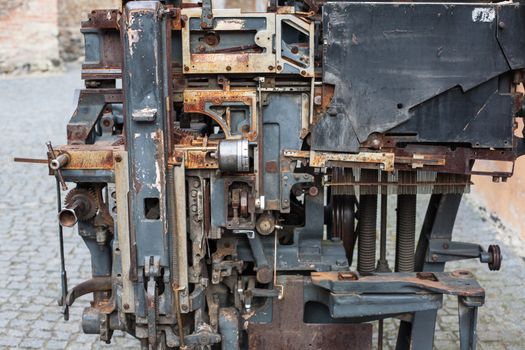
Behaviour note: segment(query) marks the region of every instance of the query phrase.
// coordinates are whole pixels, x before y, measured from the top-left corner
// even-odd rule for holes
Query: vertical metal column
[[[127,3],[124,12],[122,35],[124,56],[123,79],[126,148],[128,152],[129,176],[129,201],[130,231],[133,238],[132,247],[135,251],[132,266],[135,281],[140,282],[145,263],[151,257],[159,258],[161,268],[169,269],[168,241],[167,237],[166,180],[167,137],[166,133],[169,107],[168,82],[168,69],[166,61],[166,28],[165,19],[161,14],[162,4],[156,1],[133,1]],[[144,309],[140,307],[137,311],[138,316],[145,317]],[[137,292],[145,293],[137,283]]]

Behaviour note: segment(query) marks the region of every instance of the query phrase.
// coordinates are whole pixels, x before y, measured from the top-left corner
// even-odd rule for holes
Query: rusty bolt
[[[124,309],[127,310],[130,308],[129,304],[128,303],[124,303],[123,306]]]
[[[263,284],[270,283],[273,277],[273,275],[272,271],[269,267],[265,266],[263,266],[259,268],[256,274],[256,278],[258,282],[263,283]]]
[[[270,65],[269,67],[268,65],[268,70],[272,71],[273,69],[274,71],[274,66]]]
[[[381,146],[381,140],[379,138],[375,137],[373,137],[370,144],[371,148],[375,149],[379,149]]]
[[[199,341],[201,345],[205,345],[209,343],[209,340],[207,336],[206,335],[202,335],[201,337],[200,335]]]
[[[122,160],[122,156],[120,155],[115,155],[114,159],[115,159],[116,162],[121,162]]]
[[[231,71],[232,67],[231,69],[231,66],[227,66],[226,69],[227,71]]]
[[[315,186],[313,186],[309,188],[308,192],[310,196],[314,197],[318,195],[319,193],[319,189]]]
[[[291,51],[293,54],[297,54],[299,51],[298,47],[294,46],[291,48]]]
[[[278,65],[277,68],[278,71],[281,71],[283,69],[281,65]]]
[[[348,271],[342,271],[344,272],[339,272],[338,276],[338,280],[358,280],[359,278],[359,277],[356,273]]]
[[[190,70],[191,69],[187,66],[184,66],[184,71],[186,71],[186,72]]]
[[[182,162],[183,158],[180,156],[176,156],[176,158],[175,158],[178,163]]]
[[[304,76],[308,73],[304,70],[303,70],[299,73],[303,76]]]

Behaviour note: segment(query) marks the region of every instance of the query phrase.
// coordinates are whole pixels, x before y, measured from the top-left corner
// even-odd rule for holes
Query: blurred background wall
[[[86,20],[88,12],[94,9],[119,8],[122,0],[0,0],[0,74],[42,72],[60,69],[63,63],[82,59],[83,51],[83,38],[79,31],[81,21]],[[266,7],[266,0],[214,0],[214,7],[219,8],[227,7],[240,8],[244,11],[264,11]]]
[[[0,74],[21,71],[46,71],[55,69],[60,66],[61,62],[59,54],[58,31],[57,23],[58,15],[58,0],[0,0]]]

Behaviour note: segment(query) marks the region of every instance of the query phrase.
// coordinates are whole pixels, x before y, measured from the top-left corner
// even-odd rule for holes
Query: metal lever
[[[54,150],[50,141],[49,141],[45,143],[47,147],[49,152],[52,159],[50,163],[50,168],[55,171],[55,173],[57,177],[60,182],[61,186],[64,191],[68,189],[67,185],[64,180],[60,168],[66,164],[69,160],[69,156],[65,155],[59,155],[59,157],[55,156]]]
[[[62,306],[63,308],[62,312],[66,321],[69,319],[69,306],[66,302],[66,297],[68,294],[67,277],[67,273],[65,267],[64,241],[63,238],[63,228],[59,223],[58,227],[59,233],[59,244],[61,267],[61,294],[58,301],[59,306]],[[61,206],[61,197],[60,182],[57,176],[56,180],[57,200],[57,211],[60,213],[62,209]]]
[[[152,349],[156,349],[158,340],[157,326],[158,318],[158,290],[155,278],[161,276],[160,267],[160,257],[156,256],[145,256],[144,270],[144,274],[147,279],[146,298],[147,302],[146,306],[147,310],[148,332],[148,337],[149,347]]]

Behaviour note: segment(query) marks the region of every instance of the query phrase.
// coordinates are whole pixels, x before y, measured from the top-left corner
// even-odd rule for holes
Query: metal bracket
[[[50,166],[55,172],[56,176],[60,183],[62,188],[64,191],[68,189],[68,187],[63,177],[60,164],[62,163],[62,161],[58,159],[52,146],[51,141],[47,141],[46,145],[48,149],[49,157],[51,157]],[[57,166],[53,165],[55,164],[59,165]]]
[[[147,309],[148,331],[148,339],[150,348],[155,349],[157,348],[157,331],[158,309],[158,291],[155,278],[160,276],[160,256],[146,256],[144,264],[144,275],[148,278],[147,287],[147,301],[146,305]]]
[[[379,152],[361,152],[353,154],[349,153],[322,152],[312,151],[288,150],[284,150],[284,156],[293,159],[307,159],[312,167],[325,167],[334,163],[350,167],[359,163],[363,167],[378,168],[384,171],[394,171],[395,156],[393,153]]]
[[[265,255],[263,245],[259,236],[252,230],[235,230],[232,232],[239,234],[243,233],[247,235],[249,244],[254,258],[257,271],[256,277],[258,282],[263,284],[270,283],[273,277],[273,273],[271,268]]]
[[[213,19],[212,0],[202,0],[201,24],[200,25],[202,29],[209,29],[213,28]]]
[[[450,261],[479,258],[480,262],[488,264],[490,270],[500,270],[502,258],[499,246],[495,245],[490,245],[487,251],[478,244],[462,242],[451,242],[447,240],[437,239],[431,239],[429,242],[429,248],[427,258],[427,262],[442,263]]]

